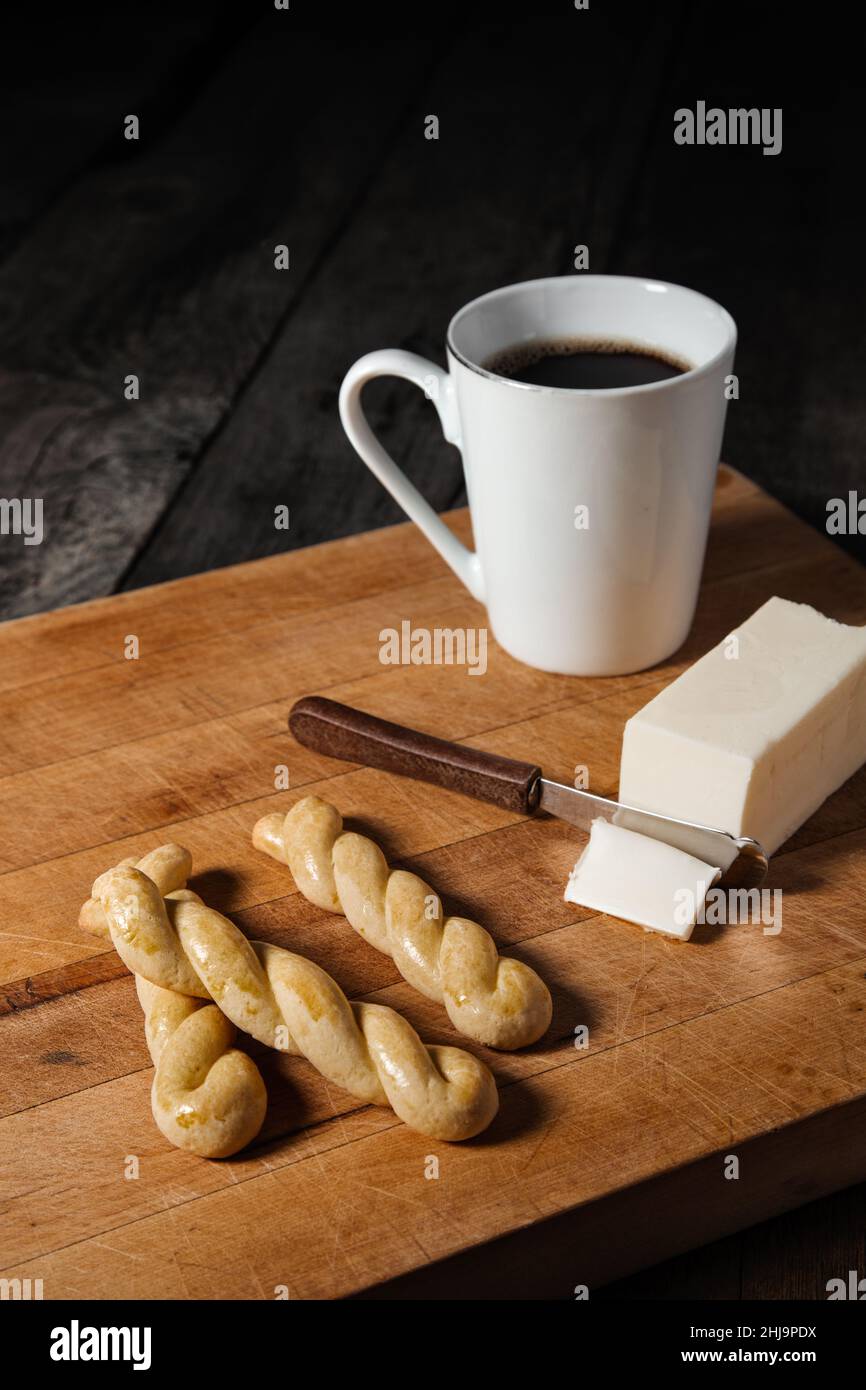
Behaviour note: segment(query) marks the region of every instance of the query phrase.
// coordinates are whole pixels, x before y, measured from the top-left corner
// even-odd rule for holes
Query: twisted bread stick
[[[231,1021],[269,1047],[304,1056],[329,1080],[364,1101],[390,1105],[405,1123],[425,1134],[444,1140],[466,1140],[487,1127],[499,1107],[496,1087],[488,1068],[469,1054],[453,1047],[426,1047],[405,1019],[387,1007],[361,1003],[350,1004],[334,980],[316,965],[302,957],[263,942],[250,942],[231,921],[205,905],[191,893],[172,893],[163,900],[154,882],[132,866],[119,866],[96,880],[92,893],[103,909],[117,952],[134,973],[171,990],[187,992],[179,982],[194,974],[196,993],[214,999]]]
[[[160,1131],[174,1146],[209,1158],[226,1157],[245,1147],[258,1134],[265,1116],[268,1095],[257,1067],[247,1055],[231,1046],[236,1030],[217,1008],[197,998],[156,986],[136,973],[136,989],[145,1017],[146,1038],[155,1069],[151,1095],[152,1114]],[[157,895],[184,882],[192,864],[188,851],[169,844],[138,861],[149,868],[155,879],[148,879]],[[108,934],[108,924],[100,904],[91,897],[80,910],[79,925],[100,935]],[[182,891],[179,896],[195,897]]]
[[[256,1065],[246,1054],[231,1046],[236,1031],[216,1006],[156,986],[136,975],[136,991],[145,1014],[147,1042],[155,1067],[151,1098],[153,1116],[161,1132],[174,1146],[210,1158],[227,1157],[237,1152],[253,1140],[263,1124],[267,1103],[265,1086]]]
[[[184,889],[192,870],[192,859],[189,850],[174,843],[167,843],[149,852],[137,861],[134,856],[123,859],[118,867],[135,866],[155,882],[163,896],[173,891]],[[111,940],[108,924],[101,906],[93,896],[82,905],[79,916],[79,926],[93,934]]]
[[[493,939],[479,924],[461,917],[444,918],[440,899],[421,878],[404,870],[391,871],[379,847],[366,836],[342,832],[342,817],[335,807],[313,795],[298,801],[285,816],[275,812],[260,819],[253,830],[253,845],[289,866],[300,892],[321,909],[344,914],[353,928],[379,950],[391,956],[402,976],[422,994],[444,1005],[455,1028],[476,1041],[503,1050],[517,1049],[536,1041],[549,1028],[553,1007],[548,989],[532,968],[511,958],[499,956]]]

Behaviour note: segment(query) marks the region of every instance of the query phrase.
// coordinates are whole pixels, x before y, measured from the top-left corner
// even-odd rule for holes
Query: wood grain
[[[770,885],[783,889],[784,931],[767,938],[758,926],[698,930],[688,948],[563,903],[562,887],[581,840],[573,829],[551,819],[527,820],[444,789],[335,761],[294,744],[284,723],[293,698],[319,692],[510,757],[536,759],[550,775],[569,778],[577,761],[589,765],[593,789],[615,791],[621,730],[628,714],[770,594],[811,599],[833,616],[866,622],[865,575],[853,562],[725,469],[714,508],[712,558],[687,646],[662,668],[615,680],[578,680],[529,671],[492,647],[487,675],[470,681],[458,667],[381,667],[377,632],[399,615],[420,623],[478,624],[482,614],[414,529],[407,525],[0,627],[3,729],[0,787],[0,1031],[0,1178],[5,1216],[0,1252],[2,1273],[45,1278],[46,1297],[270,1297],[281,1283],[297,1298],[345,1295],[387,1286],[389,1297],[471,1284],[475,1291],[534,1288],[568,1297],[573,1284],[610,1278],[855,1181],[866,1166],[866,912],[866,773],[851,779],[773,860]],[[262,1139],[238,1160],[212,1165],[167,1148],[149,1115],[149,1064],[132,983],[108,946],[76,929],[77,908],[99,870],[170,837],[190,845],[199,889],[252,935],[296,947],[328,967],[351,995],[392,1003],[431,1041],[457,1041],[443,1011],[414,991],[339,918],[318,912],[297,893],[288,871],[252,850],[249,830],[261,811],[287,805],[300,789],[315,789],[438,889],[449,908],[480,920],[503,946],[538,969],[551,986],[556,1009],[549,1037],[524,1054],[491,1056],[503,1107],[489,1134],[462,1148],[432,1145],[375,1108],[360,1109],[298,1059],[259,1054],[272,1099]],[[762,520],[796,544],[753,553]],[[139,661],[123,660],[123,635],[142,636]],[[725,1181],[722,1158],[741,1156],[741,1180]],[[288,766],[291,791],[274,791],[274,769]],[[129,1155],[139,1156],[140,1176],[123,1176]],[[588,1026],[588,1047],[574,1048],[575,1028]],[[430,1154],[439,1158],[439,1179],[424,1177]],[[465,514],[450,521],[465,536]]]
[[[206,80],[206,75],[223,60],[227,46],[239,39],[245,26],[220,1],[193,14],[187,6],[158,6],[162,14],[139,15],[138,42],[129,42],[128,16],[113,6],[90,6],[87,25],[63,22],[70,17],[55,13],[36,30],[26,12],[10,13],[4,32],[5,73],[0,98],[0,127],[17,135],[0,147],[0,257],[9,255],[17,242],[24,240],[41,212],[93,163],[111,159],[120,147],[119,112],[138,112],[145,118],[141,144],[150,145],[173,123]],[[82,71],[98,75],[98,80],[82,81]]]
[[[612,225],[621,217],[639,147],[623,134],[642,125],[646,108],[654,105],[670,34],[662,17],[642,8],[626,27],[600,5],[580,16],[580,41],[575,45],[573,15],[561,12],[540,25],[535,14],[513,15],[506,31],[498,15],[473,22],[462,11],[449,49],[419,81],[368,189],[275,337],[267,359],[220,435],[209,440],[183,494],[132,566],[125,582],[137,585],[403,520],[398,507],[358,460],[343,436],[336,407],[340,382],[353,360],[374,347],[408,348],[441,362],[448,319],[470,298],[511,281],[572,270],[575,243],[592,239],[592,253],[602,262]],[[372,425],[434,507],[441,511],[466,501],[458,451],[445,445],[431,406],[417,389],[394,380],[371,383],[364,396]],[[538,149],[567,130],[580,133],[569,145],[567,178],[557,177]],[[290,506],[289,532],[274,531],[274,504]],[[423,138],[427,111],[440,116],[440,139]],[[534,85],[543,71],[543,95]]]
[[[4,307],[0,367],[0,471],[4,496],[43,497],[46,535],[42,545],[4,544],[0,553],[0,605],[12,616],[110,593],[173,501],[200,450],[230,413],[323,254],[383,155],[398,107],[431,58],[412,37],[383,40],[369,56],[363,93],[355,89],[357,21],[348,20],[326,35],[287,25],[272,10],[247,34],[237,19],[232,48],[211,53],[212,70],[187,88],[167,127],[149,101],[134,108],[135,86],[112,113],[111,158],[82,169],[47,207],[0,267],[0,299]],[[309,121],[310,90],[285,76],[298,67],[330,95],[315,124]],[[124,111],[139,114],[145,139],[133,143],[120,138]],[[289,245],[289,270],[274,267],[274,246]],[[139,377],[140,397],[125,399],[126,375]]]
[[[730,310],[739,327],[735,368],[740,382],[740,398],[731,402],[726,423],[726,451],[749,476],[820,530],[826,529],[828,500],[864,490],[863,455],[853,444],[866,430],[862,354],[855,326],[866,312],[866,282],[848,269],[859,261],[864,226],[849,175],[858,158],[860,110],[857,46],[841,41],[845,23],[828,11],[825,25],[800,29],[804,58],[815,71],[833,71],[832,85],[815,84],[796,101],[757,96],[770,70],[780,71],[777,42],[771,21],[740,0],[734,0],[725,30],[715,28],[702,5],[682,4],[675,42],[668,53],[663,100],[646,116],[644,156],[631,190],[627,216],[618,226],[606,270],[627,274],[653,274],[702,289]],[[673,143],[673,116],[680,106],[694,107],[696,74],[708,107],[784,107],[783,152],[766,158],[755,147],[706,150]],[[840,535],[835,542],[866,560],[866,536]],[[737,35],[740,23],[749,23],[749,43],[744,46]]]

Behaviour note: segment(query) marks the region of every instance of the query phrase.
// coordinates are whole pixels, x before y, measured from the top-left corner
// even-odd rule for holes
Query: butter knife
[[[540,766],[448,741],[379,718],[324,697],[312,696],[296,701],[289,715],[289,729],[299,743],[323,754],[433,783],[527,816],[544,811],[588,832],[597,817],[667,843],[723,871],[722,886],[757,887],[767,874],[768,860],[759,842],[749,837],[735,837],[721,830],[640,810],[545,777]]]

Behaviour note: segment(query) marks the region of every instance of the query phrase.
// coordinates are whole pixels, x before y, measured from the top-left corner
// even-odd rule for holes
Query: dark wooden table
[[[341,376],[355,357],[375,346],[403,346],[442,360],[446,320],[465,300],[507,281],[572,271],[575,245],[589,247],[589,270],[677,279],[720,299],[738,320],[740,399],[731,404],[724,455],[815,526],[825,527],[829,499],[866,491],[861,177],[863,125],[862,52],[831,6],[773,9],[763,20],[744,4],[701,18],[700,6],[596,4],[577,12],[566,0],[507,18],[495,4],[390,17],[357,7],[214,5],[97,6],[82,14],[8,20],[0,119],[0,496],[44,498],[44,544],[0,536],[0,613],[15,617],[395,522],[399,512],[353,455],[340,430],[335,404]],[[823,1297],[827,1274],[866,1268],[866,1188],[858,1188],[612,1287],[609,1297]],[[401,382],[370,387],[371,418],[387,444],[439,510],[465,501],[459,456],[444,444],[424,397]],[[769,158],[754,148],[683,148],[673,142],[673,111],[696,104],[784,108],[783,153]],[[290,507],[290,530],[274,528],[274,507]],[[274,246],[289,247],[289,269],[275,269]],[[424,139],[427,115],[439,116],[439,140]],[[140,139],[123,138],[128,115],[139,117]],[[863,535],[838,540],[865,559]],[[127,399],[128,377],[138,378],[139,399]]]

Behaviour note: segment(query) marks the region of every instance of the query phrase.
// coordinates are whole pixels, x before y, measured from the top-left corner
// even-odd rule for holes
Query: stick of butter
[[[686,940],[690,938],[698,912],[709,889],[720,877],[720,870],[663,842],[596,818],[592,823],[589,842],[571,873],[564,895],[565,900],[639,924],[649,930],[661,932]]]
[[[622,749],[619,800],[628,805],[756,838],[771,854],[866,760],[866,628],[839,624],[806,605],[773,597],[732,634],[669,685],[626,723]]]

